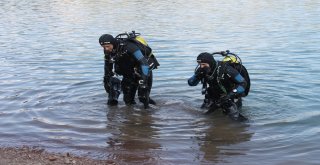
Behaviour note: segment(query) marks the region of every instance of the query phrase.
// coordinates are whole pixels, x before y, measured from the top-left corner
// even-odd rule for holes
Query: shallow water
[[[55,0],[47,2],[36,0],[25,1],[5,0],[0,2],[0,105],[0,146],[14,146],[27,145],[41,147],[53,152],[67,152],[99,159],[115,159],[121,164],[257,164],[316,164],[320,161],[319,128],[320,121],[319,100],[320,85],[319,74],[320,70],[318,57],[320,41],[320,2],[315,0],[299,1],[277,1],[259,2],[247,0],[237,2],[228,0],[223,2],[201,0],[196,2],[174,1],[140,1],[136,0],[111,2],[78,0],[74,1]],[[160,68],[154,71],[154,84],[151,96],[158,104],[147,110],[142,109],[142,104],[127,108],[122,101],[118,107],[108,107],[102,83],[103,71],[103,54],[97,40],[102,33],[115,34],[132,30],[143,33],[161,64]],[[201,86],[189,87],[186,81],[191,76],[196,65],[195,60],[198,53],[219,51],[228,49],[238,54],[250,73],[252,86],[250,95],[244,99],[242,113],[251,120],[246,123],[235,123],[219,112],[209,115],[203,115],[203,110],[199,109],[202,101]]]

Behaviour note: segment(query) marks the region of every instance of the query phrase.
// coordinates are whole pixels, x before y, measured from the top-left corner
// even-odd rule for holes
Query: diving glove
[[[201,79],[205,77],[210,71],[210,68],[208,67],[200,68],[200,67],[196,70],[195,74],[197,79]]]
[[[109,84],[108,82],[109,87],[108,98],[108,103],[106,104],[111,105],[117,105],[118,103],[118,98],[120,94],[121,86],[121,82],[118,78],[114,77],[111,77],[109,80]]]

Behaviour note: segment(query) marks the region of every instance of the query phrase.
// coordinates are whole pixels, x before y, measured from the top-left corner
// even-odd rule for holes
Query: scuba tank
[[[151,48],[147,43],[145,39],[142,37],[140,33],[135,33],[137,32],[133,31],[129,33],[128,32],[124,33],[118,34],[115,38],[120,41],[121,44],[125,44],[126,41],[130,41],[136,44],[139,48],[147,60],[149,67],[150,70],[157,69],[160,65],[158,61],[154,55]]]
[[[251,84],[249,74],[245,66],[242,65],[242,61],[240,57],[237,55],[233,53],[232,53],[228,50],[224,51],[226,52],[223,51],[219,53],[224,57],[222,61],[224,63],[226,63],[236,69],[246,81],[247,82],[247,86],[246,86],[244,94],[245,94],[244,97],[248,95],[250,90],[250,86]]]

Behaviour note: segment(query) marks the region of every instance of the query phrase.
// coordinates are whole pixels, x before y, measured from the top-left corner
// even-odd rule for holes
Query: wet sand
[[[0,165],[22,165],[20,164],[29,165],[62,165],[66,164],[77,165],[115,165],[119,164],[111,160],[96,160],[88,158],[74,156],[68,153],[63,154],[51,153],[46,152],[44,149],[33,148],[27,147],[21,147],[19,148],[0,148]]]

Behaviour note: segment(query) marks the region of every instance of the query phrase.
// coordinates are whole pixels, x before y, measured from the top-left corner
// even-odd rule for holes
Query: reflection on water
[[[136,110],[130,107],[125,107],[120,109],[116,108],[113,108],[108,112],[107,117],[108,120],[107,129],[111,132],[112,136],[108,137],[108,145],[107,150],[109,154],[108,157],[110,159],[116,160],[121,163],[126,163],[135,164],[133,163],[141,164],[142,162],[148,164],[150,163],[153,164],[158,161],[159,161],[160,157],[157,153],[157,150],[161,150],[161,145],[156,142],[158,129],[154,128],[154,120],[151,112],[143,110]]]
[[[319,19],[320,5],[318,0],[298,1],[283,0],[257,1],[250,0],[238,1],[213,1],[205,0],[186,2],[181,0],[171,1],[147,1],[143,0],[117,1],[90,1],[84,0],[72,1],[56,0],[52,1],[28,0],[1,0],[0,5],[0,105],[0,142],[2,146],[16,146],[27,145],[38,146],[54,152],[67,152],[102,159],[114,159],[122,164],[257,164],[317,164],[319,160],[319,121],[320,83],[319,79],[320,63],[318,59],[320,42]],[[152,96],[158,104],[152,109],[146,111],[141,108],[141,104],[127,108],[122,101],[118,107],[107,107],[106,102],[106,95],[102,85],[103,69],[103,53],[97,41],[99,36],[104,33],[116,34],[133,30],[142,33],[154,51],[161,65],[154,73]],[[214,52],[228,49],[239,55],[250,74],[252,84],[251,93],[244,99],[243,114],[250,119],[248,123],[236,124],[217,112],[206,117],[199,108],[202,101],[201,86],[190,88],[187,84],[187,79],[191,76],[196,65],[195,58],[201,52]]]
[[[156,108],[147,110],[141,109],[143,105],[131,107],[122,106],[119,108],[110,108],[107,114],[107,124],[106,128],[111,135],[107,139],[107,145],[106,150],[108,159],[116,160],[119,163],[139,164],[143,163],[148,164],[210,164],[213,162],[217,163],[223,161],[225,157],[230,157],[245,154],[246,149],[227,147],[242,143],[250,140],[252,133],[248,132],[248,125],[245,123],[238,123],[233,121],[221,114],[207,116],[200,112],[190,108],[183,106],[184,102],[178,101],[167,101],[165,102],[159,101],[161,109]]]
[[[244,123],[237,123],[231,122],[224,117],[220,118],[214,117],[215,120],[210,122],[206,122],[207,125],[205,129],[201,132],[198,133],[204,135],[199,137],[200,150],[204,153],[202,163],[207,163],[209,164],[213,162],[216,163],[223,162],[225,157],[230,157],[240,155],[244,155],[246,152],[246,150],[237,148],[229,147],[230,146],[245,142],[250,140],[252,136],[252,133],[248,132],[248,125]]]

